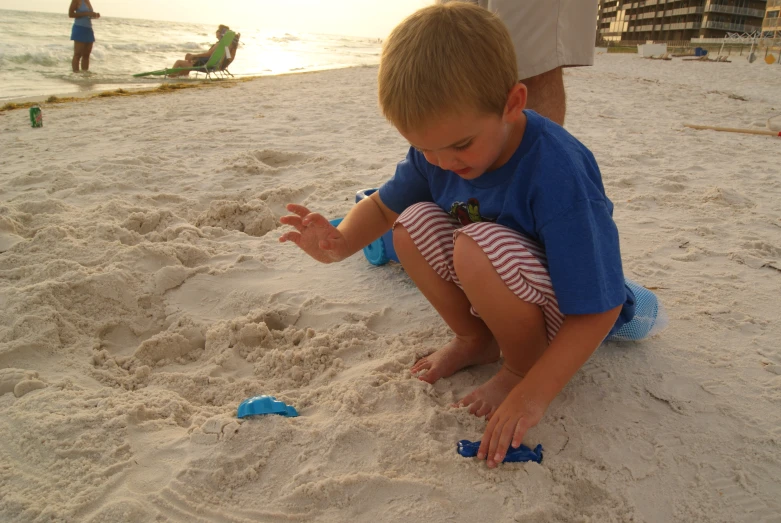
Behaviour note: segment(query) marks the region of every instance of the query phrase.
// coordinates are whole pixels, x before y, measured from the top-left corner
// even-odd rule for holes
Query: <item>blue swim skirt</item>
[[[72,28],[71,38],[70,39],[77,42],[90,43],[95,42],[94,32],[92,28],[76,25],[74,24]]]

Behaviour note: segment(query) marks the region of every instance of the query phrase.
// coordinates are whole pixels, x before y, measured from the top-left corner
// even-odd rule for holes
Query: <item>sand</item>
[[[545,447],[543,464],[505,464],[494,470],[455,453],[457,440],[480,438],[485,422],[449,405],[497,371],[496,365],[473,368],[430,386],[409,375],[411,363],[448,340],[447,328],[397,264],[374,268],[359,254],[340,264],[321,266],[278,238],[286,202],[300,202],[335,219],[350,210],[356,190],[380,186],[406,152],[405,143],[377,112],[375,67],[256,79],[226,88],[189,90],[170,94],[98,99],[44,107],[44,128],[31,129],[24,109],[0,113],[0,411],[0,520],[9,522],[488,521],[560,522],[587,521],[781,522],[781,176],[778,138],[685,129],[683,123],[764,129],[768,118],[781,112],[781,68],[734,57],[731,64],[644,60],[634,55],[598,55],[595,67],[567,70],[568,129],[596,153],[620,231],[625,273],[658,293],[671,317],[669,329],[647,341],[604,344],[557,398],[524,442]],[[302,416],[236,419],[240,401],[264,393],[293,404]]]

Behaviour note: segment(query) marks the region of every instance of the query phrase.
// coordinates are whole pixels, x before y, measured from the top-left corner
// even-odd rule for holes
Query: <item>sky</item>
[[[421,7],[434,3],[434,0],[177,0],[90,0],[94,9],[103,16],[217,24],[221,23],[234,27],[245,27],[275,29],[289,31],[376,37],[383,38],[406,16]],[[0,9],[67,13],[70,0],[0,0]]]

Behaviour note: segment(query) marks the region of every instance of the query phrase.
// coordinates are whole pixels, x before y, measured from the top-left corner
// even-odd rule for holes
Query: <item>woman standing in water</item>
[[[94,11],[89,0],[71,0],[69,11],[69,17],[75,19],[72,29],[71,38],[74,42],[74,55],[72,61],[72,68],[75,73],[80,72],[79,64],[81,64],[81,71],[89,71],[89,60],[93,45],[95,40],[91,22],[91,18],[99,18],[100,14]]]

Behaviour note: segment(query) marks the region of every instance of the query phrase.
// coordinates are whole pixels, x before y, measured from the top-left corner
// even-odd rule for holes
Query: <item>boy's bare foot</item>
[[[432,384],[441,378],[447,377],[468,366],[491,363],[497,361],[500,355],[499,347],[493,339],[487,340],[483,338],[471,338],[455,336],[447,345],[433,353],[418,360],[411,368],[412,374],[419,374],[418,379]]]
[[[498,373],[487,382],[480,386],[458,402],[457,406],[469,406],[469,412],[479,417],[487,416],[490,417],[504,400],[510,392],[523,378],[523,377],[510,371],[503,365]]]

